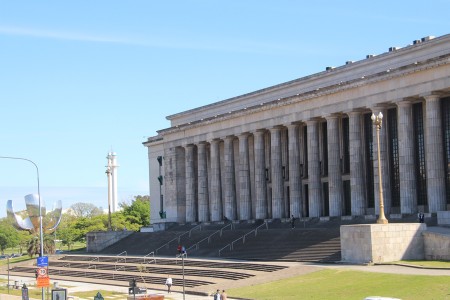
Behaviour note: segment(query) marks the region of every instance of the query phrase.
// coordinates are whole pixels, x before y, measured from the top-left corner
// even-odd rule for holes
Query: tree
[[[23,253],[25,247],[25,250],[32,236],[29,231],[23,230],[20,231],[18,231],[19,243],[18,242],[19,249],[19,253]]]
[[[82,217],[86,218],[93,217],[99,215],[103,213],[99,208],[94,205],[90,203],[85,203],[79,202],[81,203],[76,203],[74,204],[70,207],[76,217]]]
[[[121,203],[123,215],[124,215],[129,223],[138,226],[139,228],[145,226],[149,225],[150,207],[150,196],[143,196],[139,195],[134,197],[134,199],[129,206],[127,203]]]
[[[71,250],[71,246],[78,240],[79,240],[81,235],[79,230],[77,229],[75,225],[77,221],[77,217],[67,214],[63,214],[60,224],[56,231],[56,234],[58,238],[62,241],[62,244],[68,246],[68,249]]]
[[[27,252],[30,257],[32,257],[35,255],[39,255],[40,253],[40,245],[39,236],[36,234],[29,240],[27,248]]]
[[[0,231],[1,235],[0,240],[0,250],[3,255],[5,249],[17,246],[19,242],[19,237],[18,232],[12,225],[10,221],[6,219],[2,219],[1,221],[0,219]]]

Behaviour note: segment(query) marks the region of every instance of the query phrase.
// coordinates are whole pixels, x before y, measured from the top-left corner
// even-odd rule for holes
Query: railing
[[[176,255],[175,259],[176,257],[176,264],[178,264],[178,260],[180,257],[187,258],[187,252],[183,253]]]
[[[201,224],[198,225],[186,232],[185,232],[173,239],[163,245],[155,250],[154,253],[157,254],[158,254],[158,251],[163,248],[166,247],[168,248],[170,244],[171,243],[176,240],[177,240],[179,245],[181,238],[181,237],[185,235],[185,234],[189,234],[189,237],[191,237],[192,231],[197,229],[201,230]]]
[[[89,261],[88,269],[91,268],[91,263],[95,262],[95,261],[99,262],[99,257],[95,257],[90,260]],[[93,266],[95,266],[94,264]]]
[[[124,251],[116,255],[116,263],[122,262],[122,261],[126,262],[127,251]],[[120,257],[123,255],[125,255],[125,257]]]
[[[117,264],[123,262],[127,263],[126,262],[127,251],[124,251],[116,255],[115,270],[115,271],[119,271],[125,269],[125,265],[119,265]],[[123,258],[122,255],[125,255]],[[114,275],[113,273],[113,277],[114,279]]]
[[[117,265],[116,263],[115,267],[115,271],[125,270],[123,269],[125,269],[125,265]]]
[[[201,240],[187,249],[185,250],[187,251],[193,249],[194,247],[196,251],[197,249],[198,251],[200,243],[205,242],[203,241],[208,240],[208,244],[210,243],[212,236],[213,236],[218,233],[220,233],[220,238],[223,234],[223,230],[229,227],[233,230],[233,223],[231,223],[227,225],[216,231],[207,237]]]
[[[144,264],[148,263],[152,263],[153,262],[156,264],[155,254],[153,250],[152,252],[151,252],[144,256]],[[148,260],[151,255],[151,260],[150,262],[146,262],[147,258]]]
[[[220,249],[219,250],[219,258],[221,255],[222,251],[228,248],[229,248],[230,251],[234,250],[234,244],[240,240],[242,239],[243,243],[244,244],[246,240],[246,237],[251,234],[254,233],[256,238],[259,229],[264,226],[265,226],[267,231],[268,227],[268,224],[269,223],[265,222],[264,223],[258,226],[258,227],[251,231],[245,234],[237,239],[233,241],[229,244]]]
[[[70,263],[67,263],[62,266],[61,267],[61,268],[65,268],[66,267],[70,268]],[[60,275],[61,274],[61,270],[58,270],[58,274]]]

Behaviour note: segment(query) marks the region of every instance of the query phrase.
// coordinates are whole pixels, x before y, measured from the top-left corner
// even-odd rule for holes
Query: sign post
[[[37,283],[37,287],[41,287],[41,288],[50,286],[50,279],[48,276],[48,256],[43,256],[41,257],[37,257],[37,265],[38,269],[36,271],[37,279],[36,277]]]

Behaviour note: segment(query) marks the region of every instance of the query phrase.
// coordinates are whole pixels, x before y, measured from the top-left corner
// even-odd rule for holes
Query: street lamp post
[[[40,247],[40,257],[44,257],[43,242],[43,227],[42,220],[41,201],[40,190],[39,175],[39,171],[38,167],[32,160],[24,158],[16,157],[14,157],[0,156],[1,159],[10,159],[27,161],[31,163],[35,166],[36,170],[37,178],[38,200],[39,217],[39,221]],[[42,300],[45,300],[45,295],[44,288],[42,288]]]
[[[185,282],[184,267],[184,258],[186,254],[187,253],[183,253],[181,254],[182,256],[182,272],[183,288],[183,300],[185,300]]]
[[[382,121],[383,115],[380,111],[378,115],[372,114],[371,118],[373,122],[376,127],[377,145],[378,168],[379,186],[379,218],[377,219],[377,223],[380,224],[386,224],[389,222],[388,221],[385,216],[384,209],[383,189],[382,184],[382,176],[380,154],[380,130],[382,125]]]

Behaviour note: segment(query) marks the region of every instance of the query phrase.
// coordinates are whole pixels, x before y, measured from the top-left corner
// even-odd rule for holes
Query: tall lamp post
[[[379,218],[377,219],[377,223],[380,224],[386,224],[389,222],[388,221],[385,216],[384,209],[383,187],[382,186],[382,176],[380,154],[380,130],[382,125],[382,121],[383,115],[380,111],[378,115],[372,114],[371,118],[373,122],[376,127],[377,145],[378,168],[379,186]]]
[[[184,259],[186,255],[186,253],[185,253],[180,254],[182,255],[182,272],[183,288],[183,300],[185,300],[185,282],[184,267]]]
[[[37,178],[38,200],[39,217],[39,221],[40,247],[40,257],[44,256],[43,243],[43,226],[42,221],[41,200],[40,191],[39,174],[39,170],[37,165],[31,160],[25,158],[15,157],[0,156],[1,159],[10,159],[27,161],[31,163],[35,166],[36,170]],[[45,295],[44,288],[42,288],[42,300],[45,300]]]

